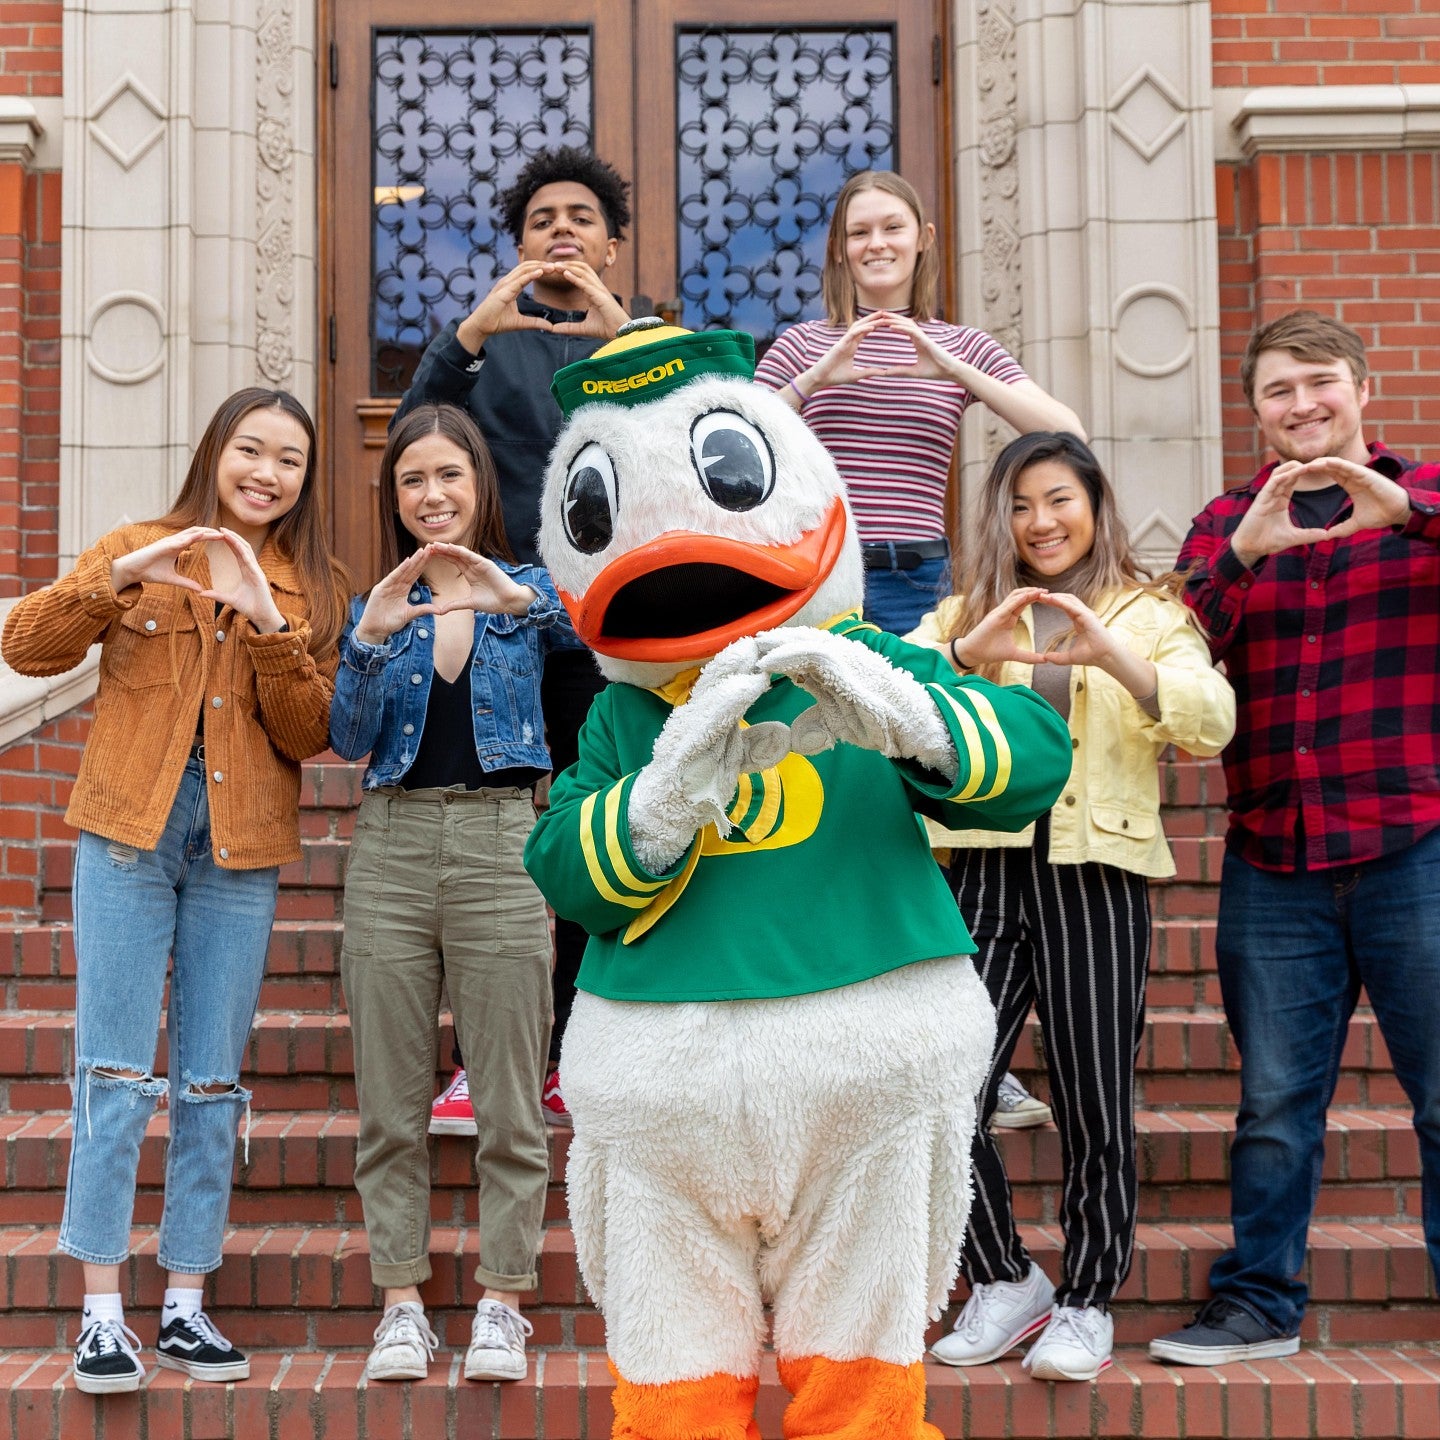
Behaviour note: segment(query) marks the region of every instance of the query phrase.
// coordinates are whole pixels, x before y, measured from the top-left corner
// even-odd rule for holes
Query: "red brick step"
[[[428,1381],[411,1384],[366,1384],[361,1355],[253,1354],[251,1380],[233,1385],[200,1385],[174,1372],[152,1369],[138,1395],[91,1399],[69,1384],[67,1355],[20,1352],[0,1357],[0,1426],[19,1440],[145,1435],[151,1440],[211,1440],[238,1435],[264,1440],[361,1436],[374,1440],[460,1440],[482,1435],[540,1440],[609,1440],[613,1383],[601,1354],[536,1354],[526,1380],[504,1385],[466,1383],[456,1353],[438,1355]],[[979,1440],[1119,1440],[1134,1436],[1183,1436],[1190,1440],[1261,1440],[1268,1436],[1315,1440],[1368,1436],[1409,1440],[1440,1435],[1440,1354],[1432,1347],[1307,1348],[1294,1357],[1210,1370],[1155,1365],[1140,1349],[1118,1349],[1114,1365],[1092,1384],[1060,1385],[1031,1380],[1017,1358],[966,1370],[926,1364],[930,1420],[947,1436]],[[763,1440],[778,1440],[785,1394],[767,1357],[757,1412]]]

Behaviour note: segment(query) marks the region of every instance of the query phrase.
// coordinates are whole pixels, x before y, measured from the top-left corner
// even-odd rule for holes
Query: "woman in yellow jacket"
[[[998,457],[979,494],[956,589],[908,638],[944,650],[958,669],[1034,688],[1068,719],[1074,759],[1070,780],[1053,811],[1018,835],[957,831],[936,842],[955,846],[951,873],[960,909],[980,949],[974,961],[997,1009],[998,1037],[974,1148],[976,1194],[961,1264],[973,1291],[952,1332],[934,1346],[935,1358],[954,1365],[986,1364],[1038,1333],[1024,1364],[1036,1378],[1086,1380],[1110,1365],[1114,1329],[1107,1308],[1129,1270],[1136,1224],[1137,1186],[1133,1111],[1135,1060],[1142,1029],[1150,937],[1148,881],[1175,873],[1159,818],[1158,759],[1169,744],[1202,756],[1217,754],[1234,732],[1235,701],[1169,577],[1156,581],[1132,554],[1109,483],[1091,451],[1073,434],[1038,432],[1013,441]],[[1040,1018],[1064,1165],[1060,1217],[1065,1237],[1061,1282],[1053,1287],[1018,1238],[1003,1159],[987,1122],[1032,1002]]]

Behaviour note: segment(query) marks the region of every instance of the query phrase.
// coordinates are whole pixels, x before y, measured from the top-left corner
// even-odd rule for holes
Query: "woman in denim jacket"
[[[342,979],[351,1019],[360,1124],[356,1171],[370,1245],[372,1277],[385,1306],[366,1371],[373,1380],[423,1378],[436,1344],[417,1289],[431,1274],[428,1139],[442,981],[446,987],[463,1053],[473,1057],[480,1202],[480,1299],[464,1368],[469,1380],[519,1379],[526,1371],[525,1340],[532,1327],[519,1316],[519,1292],[533,1290],[549,1166],[540,1097],[550,1024],[550,940],[544,902],[520,862],[534,820],[533,785],[549,768],[538,689],[545,655],[554,643],[575,642],[544,570],[515,564],[505,538],[493,464],[475,422],[454,406],[424,404],[393,429],[382,459],[378,491],[384,579],[353,602],[343,636],[330,731],[332,748],[348,760],[370,755],[346,878]]]

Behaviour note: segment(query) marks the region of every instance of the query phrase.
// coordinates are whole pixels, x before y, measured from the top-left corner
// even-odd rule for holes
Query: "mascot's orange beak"
[[[713,656],[735,639],[783,624],[807,603],[832,571],[845,539],[846,521],[843,503],[837,496],[819,524],[790,545],[766,546],[714,535],[682,531],[666,532],[617,558],[598,575],[581,598],[559,591],[579,638],[592,650],[619,659],[648,662],[693,660]]]

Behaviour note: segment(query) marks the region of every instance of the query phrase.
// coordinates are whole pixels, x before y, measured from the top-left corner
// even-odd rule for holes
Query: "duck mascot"
[[[560,1066],[575,1133],[568,1160],[569,1204],[582,1276],[606,1319],[617,1440],[759,1440],[754,1409],[768,1327],[789,1401],[783,1427],[789,1440],[941,1440],[925,1416],[924,1330],[948,1297],[967,1217],[975,1104],[994,1046],[993,1008],[967,957],[975,948],[916,819],[1017,831],[1054,804],[1072,765],[1067,726],[1033,691],[957,676],[945,660],[862,621],[863,559],[841,478],[824,448],[785,402],[752,382],[754,340],[740,332],[686,332],[648,319],[555,377],[552,388],[567,417],[546,473],[539,546],[577,630],[610,681],[584,724],[577,763],[558,777],[525,852],[527,867],[554,909],[590,932]]]

